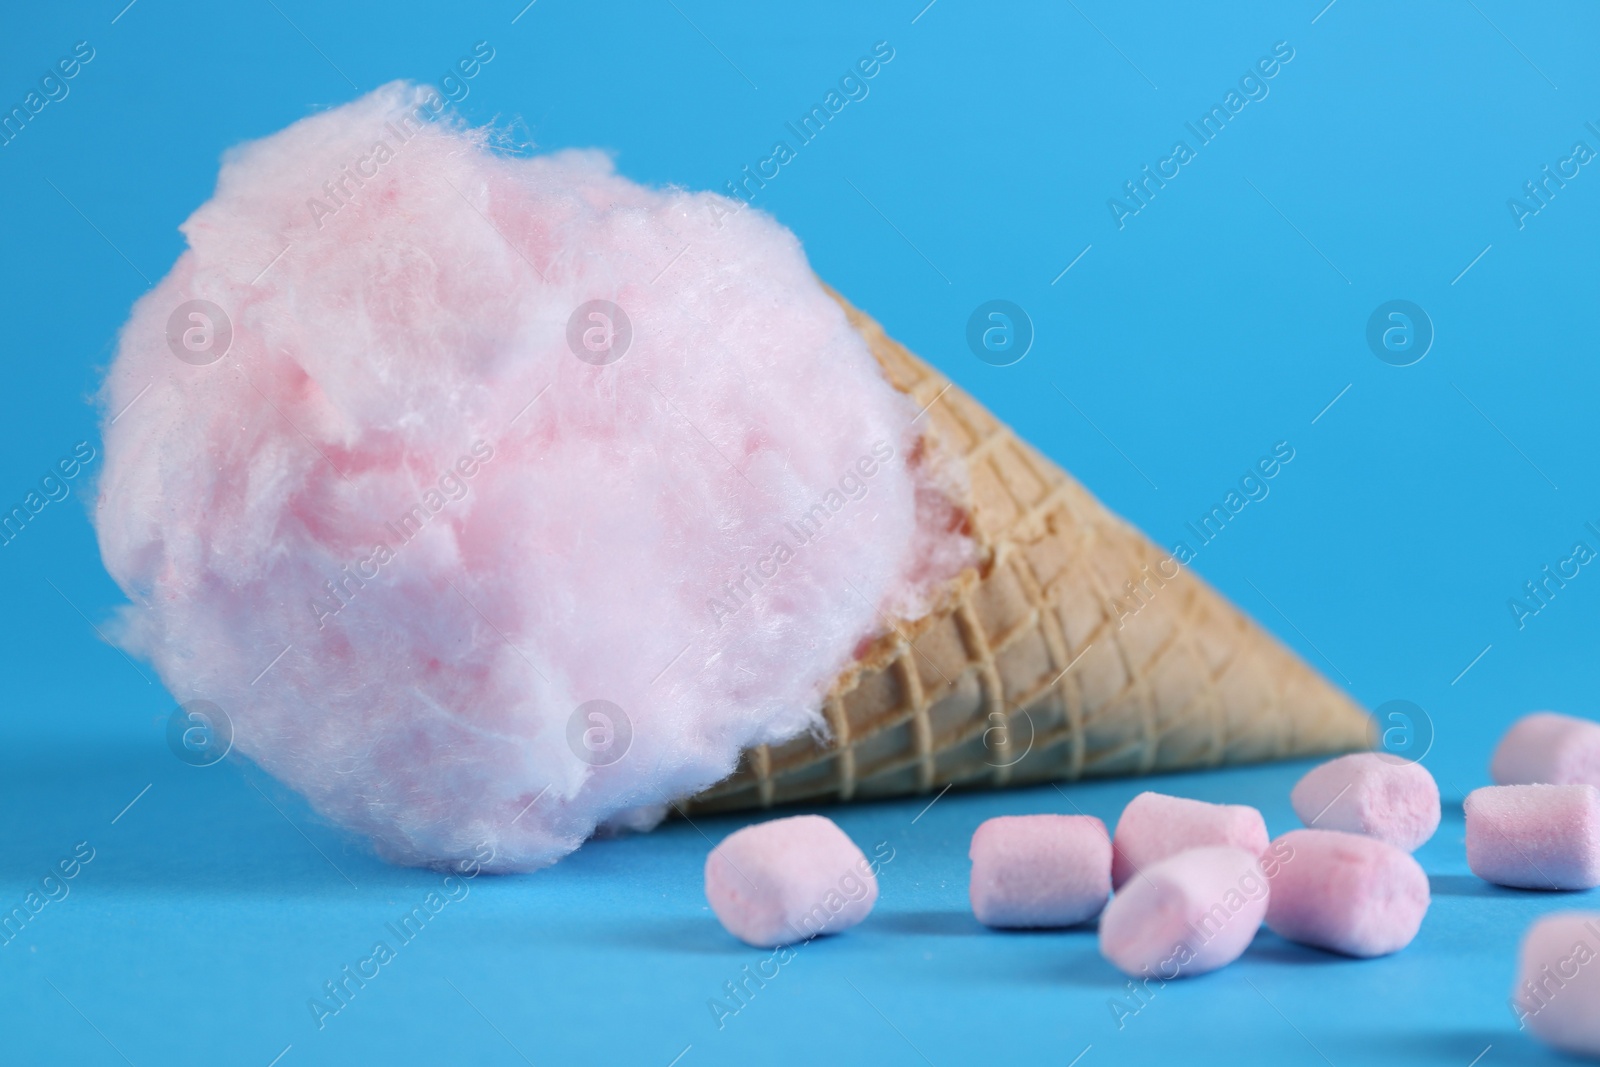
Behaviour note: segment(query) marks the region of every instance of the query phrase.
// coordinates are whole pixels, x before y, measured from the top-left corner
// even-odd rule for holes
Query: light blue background
[[[1396,958],[1354,963],[1263,936],[1234,968],[1166,989],[1120,1032],[1106,1003],[1122,984],[1086,931],[1020,936],[981,932],[965,907],[968,835],[991,814],[1082,809],[1110,821],[1142,784],[1124,781],[845,808],[831,812],[862,845],[892,844],[878,911],[851,935],[811,944],[719,1032],[706,1002],[760,954],[730,940],[704,907],[700,870],[707,847],[744,820],[712,819],[591,846],[538,876],[478,880],[319,1032],[306,1001],[439,883],[437,874],[385,867],[251,767],[185,767],[163,741],[170,696],[94,632],[118,600],[87,523],[88,479],[0,550],[7,708],[0,731],[0,911],[82,840],[95,859],[0,955],[0,1059],[7,1063],[577,1063],[1061,1063],[1430,1063],[1486,1066],[1551,1059],[1516,1029],[1506,1004],[1518,938],[1534,916],[1596,899],[1492,890],[1466,873],[1460,798],[1483,783],[1492,739],[1520,712],[1546,706],[1594,717],[1600,578],[1587,568],[1519,631],[1506,602],[1600,520],[1594,450],[1600,165],[1589,165],[1519,231],[1505,202],[1600,123],[1600,10],[1584,3],[1420,2],[982,4],[953,0],[764,6],[696,0],[602,3],[468,4],[117,1],[11,6],[0,18],[0,105],[9,110],[81,39],[97,56],[0,156],[0,289],[8,375],[0,401],[0,499],[8,510],[78,441],[99,442],[90,400],[130,305],[180,254],[179,223],[210,194],[220,152],[397,77],[435,81],[480,39],[496,49],[461,108],[473,122],[522,120],[542,147],[602,145],[635,180],[721,189],[882,39],[896,58],[756,200],[801,236],[819,273],[1065,465],[1108,503],[1168,545],[1280,439],[1297,457],[1195,562],[1196,569],[1370,707],[1401,697],[1428,710],[1447,817],[1421,856],[1436,898],[1418,942]],[[1105,204],[1281,40],[1296,51],[1269,88],[1119,232]],[[1260,805],[1274,834],[1296,826],[1286,795],[1305,763],[1165,779],[1162,790]],[[1405,369],[1383,364],[1364,344],[1367,315],[1394,297],[1426,308],[1438,335],[1426,359]],[[965,348],[967,315],[993,297],[1027,308],[1038,337],[1022,363],[995,369]]]

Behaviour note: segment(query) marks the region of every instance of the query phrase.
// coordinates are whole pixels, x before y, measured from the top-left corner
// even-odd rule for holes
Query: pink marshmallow
[[[1435,834],[1441,818],[1440,791],[1430,772],[1418,764],[1380,753],[1356,753],[1325,762],[1305,775],[1292,790],[1291,801],[1298,816],[1308,827],[1361,834],[1381,840],[1410,852],[1414,851]]]
[[[1467,858],[1471,871],[1487,881],[1511,887],[1545,889],[1587,889],[1600,885],[1600,789],[1589,785],[1534,785],[1489,786],[1472,791],[1465,802]]]
[[[1521,946],[1517,980],[1512,992],[1512,1005],[1520,1026],[1526,1027],[1535,1037],[1566,1052],[1600,1058],[1600,913],[1564,912],[1542,917],[1528,929]]]
[[[972,837],[969,855],[973,863],[969,893],[973,911],[978,921],[990,927],[1009,928],[1065,927],[1088,921],[1101,913],[1111,892],[1112,845],[1103,821],[1093,816],[1043,815],[996,817],[982,823]]]
[[[1377,838],[1333,830],[1305,829],[1292,831],[1275,840],[1262,861],[1272,889],[1265,924],[1280,937],[1353,956],[1374,957],[1396,952],[1414,940],[1432,898],[1426,873],[1408,851]]]
[[[1537,712],[1520,718],[1504,735],[1496,748],[1491,761],[1491,777],[1499,785],[1530,784],[1586,784],[1600,787],[1600,723],[1552,712]]]
[[[801,815],[748,826],[728,836],[709,853],[705,868],[706,897],[714,913],[729,932],[752,946],[773,947],[805,940],[823,933],[839,933],[861,922],[870,912],[879,894],[873,866],[850,839],[833,821],[817,815]]]
[[[1112,873],[1113,885],[1120,889],[1134,874],[1148,866],[1185,850],[1208,845],[1232,845],[1257,856],[1267,848],[1269,840],[1263,818],[1258,810],[1249,806],[1216,804],[1146,791],[1136,796],[1124,809],[1115,831]]]
[[[1130,976],[1153,976],[1163,980],[1202,974],[1223,967],[1241,955],[1259,929],[1268,908],[1269,886],[1256,853],[1228,845],[1190,849],[1141,869],[1139,875],[1118,891],[1103,913],[1098,931],[1101,955]]]

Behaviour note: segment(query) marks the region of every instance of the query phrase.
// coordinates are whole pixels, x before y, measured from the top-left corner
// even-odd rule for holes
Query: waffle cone
[[[839,298],[893,385],[914,399],[931,445],[964,465],[971,484],[971,529],[981,560],[949,583],[923,618],[895,622],[837,679],[823,705],[828,737],[806,736],[746,751],[735,774],[681,805],[691,813],[930,793],[950,786],[999,786],[1237,764],[1370,747],[1373,723],[1356,704],[1223,597],[1100,502],[959,388],[885,334],[880,325]]]

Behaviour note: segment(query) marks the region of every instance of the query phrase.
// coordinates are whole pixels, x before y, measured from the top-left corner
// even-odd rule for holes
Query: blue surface
[[[699,875],[707,845],[742,822],[724,818],[598,843],[539,876],[476,880],[319,1030],[306,1003],[441,882],[438,874],[385,867],[248,766],[184,766],[164,743],[170,696],[94,632],[121,597],[100,566],[86,511],[97,460],[0,551],[8,707],[0,733],[0,905],[11,908],[81,841],[95,856],[0,952],[0,1063],[615,1063],[1173,1063],[1496,1064],[1555,1061],[1516,1029],[1506,1004],[1516,943],[1532,917],[1596,898],[1492,890],[1466,872],[1459,799],[1486,780],[1488,746],[1515,714],[1541,706],[1594,716],[1598,577],[1584,569],[1520,627],[1507,602],[1581,540],[1600,548],[1600,477],[1592,456],[1600,164],[1585,164],[1520,224],[1508,202],[1581,141],[1600,152],[1600,12],[1591,4],[1430,3],[1162,4],[821,4],[777,14],[710,0],[464,5],[247,0],[231,5],[115,0],[13,7],[0,15],[0,106],[9,111],[81,40],[94,54],[0,153],[0,290],[9,352],[0,431],[0,500],[9,509],[81,441],[99,447],[90,396],[131,303],[180,253],[179,223],[209,195],[221,151],[398,76],[434,81],[481,40],[496,50],[461,105],[472,121],[521,119],[542,146],[603,145],[633,179],[722,189],[882,40],[895,58],[755,200],[802,236],[818,272],[1067,466],[1112,506],[1170,545],[1280,440],[1296,457],[1192,565],[1370,707],[1405,698],[1426,709],[1447,820],[1422,853],[1436,898],[1418,942],[1397,957],[1358,964],[1262,937],[1236,967],[1164,990],[1120,1031],[1108,1003],[1123,987],[1086,931],[1020,936],[980,932],[965,906],[967,836],[985,816],[1080,809],[1112,821],[1140,783],[1114,782],[847,808],[833,813],[858,842],[894,848],[873,919],[849,936],[810,944],[719,1031],[707,1002],[764,955],[731,942],[704,907]],[[1275,834],[1296,825],[1285,797],[1303,764],[1165,779],[1164,790],[1261,806]],[[1024,307],[1036,336],[1022,361],[996,368],[967,349],[968,316],[994,298]],[[1368,317],[1391,299],[1422,307],[1435,336],[1420,362],[1368,348]],[[1280,42],[1294,54],[1208,145],[1187,130]],[[1119,230],[1107,202],[1182,137],[1195,153]]]

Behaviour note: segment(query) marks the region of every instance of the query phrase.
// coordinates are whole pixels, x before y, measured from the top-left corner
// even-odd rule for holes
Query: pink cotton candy
[[[1148,866],[1116,893],[1100,919],[1099,940],[1102,955],[1125,973],[1135,977],[1150,976],[1165,980],[1202,974],[1224,966],[1240,956],[1258,931],[1268,908],[1269,886],[1256,854],[1234,846],[1193,848]]]
[[[1090,920],[1103,910],[1111,890],[1111,842],[1103,822],[1093,816],[1043,815],[996,817],[982,823],[972,837],[969,855],[973,863],[969,894],[975,917],[985,925],[1002,928],[1066,927]]]
[[[1129,802],[1118,821],[1115,833],[1112,875],[1114,887],[1121,888],[1137,871],[1186,849],[1209,845],[1231,845],[1258,855],[1268,847],[1269,839],[1260,811],[1250,806],[1217,804],[1144,791]]]
[[[1373,957],[1395,952],[1412,943],[1432,899],[1427,874],[1407,850],[1373,837],[1333,830],[1307,829],[1293,831],[1275,840],[1261,859],[1272,889],[1265,924],[1281,937],[1352,956]]]
[[[212,198],[182,226],[190,247],[127,323],[104,390],[106,458],[95,521],[106,566],[129,597],[120,642],[150,659],[178,700],[208,699],[232,719],[235,748],[304,794],[319,812],[374,839],[382,856],[413,865],[479,859],[488,870],[530,869],[556,861],[602,825],[649,827],[680,799],[727,776],[744,749],[826,729],[820,702],[841,670],[889,618],[920,615],[929,592],[971,560],[972,546],[952,518],[964,491],[949,467],[920,444],[917,406],[888,383],[866,345],[813,274],[795,236],[761,212],[714,194],[647,188],[624,179],[595,151],[520,157],[428,110],[426,90],[395,84],[229,153]]]
[[[879,894],[873,864],[832,820],[813,814],[772,820],[736,831],[712,849],[705,864],[705,893],[712,910],[730,933],[755,947],[775,947],[846,930],[867,918]]]
[[[1440,792],[1431,774],[1423,766],[1381,753],[1357,753],[1336,758],[1309,771],[1295,786],[1290,797],[1295,811],[1308,827],[1365,834],[1409,851],[1414,851],[1435,834],[1441,818]]]
[[[1514,785],[1485,787],[1473,791],[1465,801],[1467,858],[1473,872],[1487,881],[1511,887],[1541,889],[1586,889],[1600,886],[1600,789],[1587,785]]]
[[[1521,945],[1517,978],[1512,991],[1512,1006],[1519,1023],[1540,1040],[1562,1051],[1589,1057],[1600,1057],[1600,912],[1563,912],[1540,918],[1528,930]]]
[[[1552,712],[1537,712],[1519,719],[1504,735],[1494,751],[1491,764],[1491,775],[1497,784],[1586,784],[1600,787],[1600,723]]]

